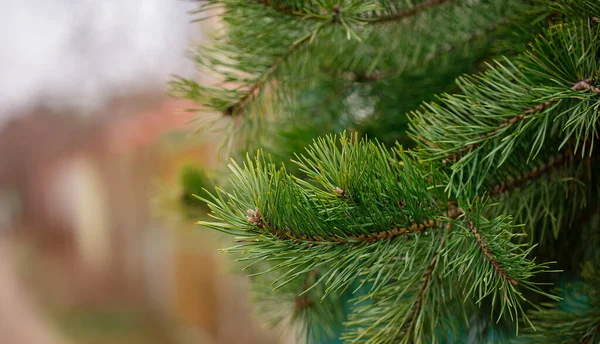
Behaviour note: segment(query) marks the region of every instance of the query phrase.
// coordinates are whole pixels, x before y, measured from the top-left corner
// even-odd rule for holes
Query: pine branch
[[[386,16],[366,18],[363,20],[369,23],[376,24],[386,23],[396,21],[402,20],[406,18],[414,16],[432,7],[445,4],[450,2],[453,0],[427,0],[411,8],[405,10],[401,10],[396,13]]]
[[[248,210],[246,218],[249,223],[271,235],[276,239],[300,243],[335,246],[336,245],[359,245],[393,239],[397,237],[423,232],[430,229],[437,228],[451,220],[455,219],[465,212],[457,206],[455,202],[451,201],[443,204],[447,210],[420,223],[413,223],[407,226],[361,234],[340,236],[336,235],[316,235],[296,234],[289,230],[283,230],[272,224],[261,215],[258,208]],[[510,178],[489,188],[489,193],[495,197],[504,194],[508,194],[553,172],[568,161],[572,164],[582,159],[582,155],[573,155],[573,146],[563,152],[560,156],[550,159],[547,163],[543,163],[515,178]],[[343,199],[349,200],[345,191],[337,187],[332,191]],[[237,239],[236,242],[242,242],[251,243],[253,239]],[[401,208],[406,205],[404,200],[397,205]]]
[[[308,179],[294,178],[259,159],[254,161],[248,160],[245,169],[232,165],[235,192],[226,194],[228,201],[218,195],[208,202],[214,217],[226,223],[201,222],[202,224],[237,235],[240,246],[231,247],[228,251],[244,253],[250,263],[273,259],[274,265],[268,270],[284,270],[282,274],[274,283],[277,289],[316,268],[323,274],[306,292],[322,283],[326,286],[324,296],[344,291],[356,282],[371,284],[371,293],[376,294],[404,275],[419,279],[424,278],[423,289],[414,291],[414,307],[404,308],[400,314],[390,314],[390,319],[402,319],[398,335],[418,325],[410,322],[424,321],[418,316],[433,269],[431,262],[436,252],[443,250],[445,259],[451,260],[445,273],[448,278],[460,277],[459,266],[476,264],[490,281],[502,281],[513,287],[509,290],[501,282],[483,286],[480,280],[475,281],[465,295],[472,295],[479,289],[479,303],[484,296],[502,294],[499,298],[502,308],[508,308],[513,319],[523,315],[521,303],[522,297],[516,285],[542,293],[528,278],[546,269],[545,265],[538,265],[526,258],[530,251],[513,244],[510,224],[506,219],[498,218],[488,222],[481,214],[484,204],[461,205],[445,199],[435,182],[439,176],[433,171],[425,177],[420,166],[401,152],[396,153],[374,143],[342,136],[318,140],[295,160]],[[464,230],[446,232],[441,230],[445,224],[465,228],[474,240],[465,240]],[[448,247],[441,247],[433,238],[449,235]],[[413,220],[412,225],[392,226],[393,230],[380,230],[390,224]],[[413,263],[424,268],[418,276],[409,268]],[[480,254],[485,260],[472,262],[473,254]],[[240,212],[254,208],[240,218]]]
[[[503,268],[496,258],[491,252],[488,246],[483,239],[482,235],[480,234],[478,229],[473,224],[470,220],[468,223],[468,229],[472,232],[477,243],[481,250],[496,272],[506,281],[514,286],[518,285],[518,282],[512,279]]]
[[[410,222],[423,224],[421,229],[430,228],[442,221],[428,221],[440,212],[433,200],[426,200],[431,194],[418,170],[412,168],[409,159],[400,164],[390,164],[393,152],[371,143],[357,144],[356,139],[350,140],[341,137],[335,141],[345,147],[342,151],[328,139],[313,147],[308,152],[316,155],[300,157],[297,163],[312,170],[306,171],[321,183],[312,184],[300,179],[295,179],[270,165],[248,159],[245,168],[231,166],[236,179],[233,184],[237,186],[233,193],[221,195],[221,191],[210,200],[206,200],[216,218],[227,222],[202,222],[204,225],[236,235],[240,245],[228,250],[233,252],[244,251],[251,262],[265,259],[279,251],[273,258],[281,262],[276,268],[284,268],[288,271],[278,283],[284,284],[311,269],[324,267],[320,280],[327,284],[326,293],[345,290],[357,278],[377,273],[372,267],[388,260],[392,265],[398,255],[394,254],[414,245],[411,240],[404,240],[397,236],[401,233],[408,238],[418,236],[419,226],[397,225]],[[388,190],[384,193],[373,187],[371,177],[388,184],[401,182],[405,186],[401,189]],[[360,200],[359,205],[340,197],[331,183],[342,186],[348,196]],[[423,195],[418,202],[407,202],[404,207],[397,206],[410,195]],[[313,158],[325,164],[322,169],[314,169]],[[318,176],[331,168],[337,176],[326,173],[327,181]],[[393,276],[382,276],[375,287]],[[377,234],[386,228],[399,228],[382,234]],[[363,156],[359,165],[352,165],[358,162],[353,156]],[[374,249],[383,251],[376,255],[368,255]],[[330,164],[335,161],[342,164],[339,169]],[[247,208],[260,210],[247,212]],[[246,214],[240,219],[240,211]],[[281,252],[282,245],[288,248]],[[254,247],[249,252],[247,246]],[[387,203],[385,207],[378,206]]]
[[[484,30],[478,29],[464,35],[462,40],[460,42],[448,43],[444,43],[441,48],[436,50],[435,54],[431,54],[426,57],[420,62],[420,66],[426,66],[438,60],[443,55],[451,52],[463,47],[479,38],[483,37],[484,35],[496,30],[499,26],[508,24],[509,20],[502,18],[496,23],[488,25]],[[344,73],[344,78],[349,81],[358,82],[369,82],[376,81],[394,76],[398,76],[406,70],[403,68],[389,71],[377,71],[366,73],[356,73],[350,72]]]
[[[421,61],[446,50],[459,38],[475,39],[490,26],[512,17],[515,23],[529,23],[533,17],[532,8],[526,0],[498,0],[479,2],[463,0],[448,2],[449,10],[441,6],[431,6],[426,10],[389,25],[366,25],[363,19],[409,12],[411,8],[428,5],[428,1],[331,2],[286,0],[211,0],[211,7],[218,6],[223,10],[218,15],[225,25],[223,33],[215,47],[202,47],[196,56],[197,64],[204,70],[209,70],[221,77],[223,83],[210,86],[181,78],[173,80],[170,91],[176,96],[191,99],[203,106],[200,112],[217,111],[232,119],[221,120],[213,125],[227,128],[223,146],[232,147],[245,146],[250,150],[276,144],[268,131],[275,131],[293,119],[304,123],[313,112],[332,118],[333,124],[326,126],[355,127],[360,115],[344,100],[353,93],[349,87],[343,97],[336,98],[326,110],[322,106],[307,109],[307,99],[315,99],[310,94],[315,87],[322,88],[321,95],[333,91],[324,84],[334,85],[331,76],[321,72],[326,69],[336,76],[347,72],[388,70],[400,73],[418,68]],[[304,51],[297,50],[282,61],[278,60],[293,41],[318,27],[323,26],[317,41]],[[460,54],[453,54],[453,60],[486,53],[488,44],[481,39],[481,44],[460,48]],[[385,38],[398,31],[404,32],[398,39],[390,41]],[[428,21],[440,23],[434,26],[422,25]],[[503,6],[497,6],[496,1],[509,1]],[[453,61],[444,63],[456,66]]]
[[[522,304],[527,301],[521,290],[529,290],[555,300],[558,298],[542,291],[537,284],[530,277],[538,272],[547,271],[547,264],[536,264],[533,260],[523,259],[530,254],[533,247],[526,244],[515,244],[515,238],[521,235],[515,233],[506,217],[499,217],[489,220],[482,216],[481,204],[474,203],[462,205],[466,210],[462,218],[466,223],[459,221],[455,221],[454,225],[462,230],[453,231],[443,256],[447,258],[444,271],[449,275],[453,275],[463,285],[465,298],[474,297],[477,304],[488,298],[492,306],[492,312],[499,303],[498,321],[507,313],[511,320],[516,323],[521,318],[531,326]],[[472,273],[476,268],[478,273]]]
[[[282,1],[277,4],[270,0],[256,0],[256,2],[265,6],[273,9],[284,14],[294,16],[305,17],[305,13],[299,11],[295,8],[290,6],[286,6]]]
[[[306,43],[312,41],[322,26],[319,26],[315,31],[296,41],[280,56],[274,60],[271,66],[261,75],[257,79],[253,84],[248,85],[248,89],[242,97],[236,102],[225,109],[224,114],[230,116],[238,115],[245,112],[245,108],[259,95],[263,87],[266,85],[278,68],[285,60],[289,56],[296,50]],[[373,18],[369,21],[375,23],[401,19],[413,16],[426,9],[432,6],[448,2],[451,0],[428,0],[406,11],[401,11],[391,17]],[[258,2],[271,8],[275,8],[286,14],[292,14],[296,16],[302,16],[302,14],[284,6],[282,3],[275,7],[270,0],[258,0]],[[340,6],[336,5],[332,7],[332,13],[334,21],[339,21],[340,11]]]
[[[405,227],[396,227],[391,229],[369,233],[342,237],[336,236],[325,237],[319,236],[296,235],[289,231],[284,231],[272,225],[265,226],[266,220],[262,218],[258,209],[248,210],[247,221],[261,229],[266,229],[279,240],[290,240],[297,243],[315,243],[333,245],[357,245],[379,241],[421,232],[438,227],[443,224],[455,219],[464,213],[462,209],[457,206],[455,202],[451,201],[446,204],[447,209],[437,217],[426,220],[420,224],[414,223]],[[573,164],[585,158],[581,155],[574,154],[574,147],[572,146],[561,154],[541,164],[514,178],[509,178],[489,188],[489,192],[493,197],[498,197],[504,194],[509,194],[518,189],[550,174],[567,163]],[[334,192],[342,197],[346,196],[344,191],[340,188],[335,188]],[[252,242],[245,239],[239,239],[235,242]]]
[[[243,113],[246,111],[246,107],[258,96],[277,71],[281,64],[294,52],[307,43],[313,40],[320,29],[319,26],[315,31],[292,43],[282,55],[275,59],[268,69],[261,75],[257,78],[255,82],[249,85],[248,89],[242,97],[236,102],[225,109],[224,114],[230,116],[238,115]]]
[[[306,280],[301,290],[298,290],[299,295],[296,300],[295,305],[295,310],[300,311],[305,309],[313,305],[313,301],[308,295],[303,293],[304,291],[312,288],[318,278],[318,270],[315,269],[308,272],[306,278]]]
[[[326,311],[317,300],[323,301],[352,288],[369,288],[367,295],[356,299],[355,314],[348,326],[352,342],[383,343],[432,342],[437,335],[453,333],[447,306],[462,297],[500,307],[499,317],[529,321],[523,307],[530,299],[525,290],[553,298],[541,290],[535,275],[548,271],[547,264],[537,264],[530,256],[533,246],[523,243],[504,203],[501,217],[479,200],[487,193],[507,203],[517,188],[525,199],[516,206],[566,204],[559,188],[576,181],[592,158],[592,149],[599,137],[600,88],[598,84],[600,33],[595,19],[557,24],[530,46],[529,52],[491,67],[487,73],[458,79],[461,95],[444,95],[438,104],[427,104],[412,118],[413,132],[424,149],[414,153],[388,149],[382,145],[343,135],[317,141],[294,161],[302,177],[294,176],[261,156],[247,160],[243,167],[233,163],[231,191],[218,190],[208,202],[216,221],[200,223],[236,236],[237,245],[224,251],[241,253],[254,277],[269,276],[268,286],[277,292],[290,288],[287,298],[293,316]],[[303,11],[320,23],[295,20],[303,13],[293,12],[298,2],[256,0],[253,5],[235,9],[235,1],[228,2],[226,18],[233,29],[232,39],[224,46],[226,61],[206,57],[207,65],[222,72],[228,82],[243,85],[227,92],[210,89],[208,102],[230,116],[243,115],[244,122],[264,108],[260,98],[267,86],[278,84],[273,100],[293,99],[287,92],[318,72],[326,65],[343,72],[367,71],[362,78],[386,78],[384,70],[398,71],[422,60],[420,44],[432,38],[435,54],[441,45],[446,53],[461,47],[456,43],[448,43],[440,32],[453,25],[440,19],[453,17],[443,12],[449,9],[466,17],[478,9],[498,7],[496,2],[428,0],[398,11],[401,2],[380,1],[378,10],[358,2],[315,2]],[[312,40],[324,27],[332,40],[317,43],[318,63],[306,63],[315,56],[294,53]],[[553,217],[559,223],[567,211],[544,211],[524,221],[531,227],[543,216]],[[599,323],[586,321],[578,340],[594,340]],[[481,21],[469,20],[467,42],[485,33]],[[243,31],[249,18],[259,18],[268,12],[259,29]],[[496,29],[489,18],[505,18],[507,12],[482,13],[489,30]],[[580,12],[598,8],[591,2],[584,0],[568,8]],[[391,45],[385,41],[394,30],[408,33]],[[257,48],[255,44],[273,32],[272,40]],[[572,188],[590,193],[590,182]],[[326,46],[345,36],[345,44]],[[456,295],[451,288],[462,286],[463,294]],[[431,53],[424,61],[431,64],[437,57]],[[440,28],[426,24],[436,18]],[[304,37],[288,46],[291,37]],[[392,22],[396,25],[363,25]],[[239,77],[235,71],[251,77]]]
[[[499,124],[497,129],[484,135],[475,143],[462,147],[456,152],[445,157],[441,160],[444,164],[456,162],[458,160],[466,153],[470,151],[487,140],[495,137],[504,129],[527,119],[528,117],[533,116],[549,108],[557,102],[556,98],[549,100],[527,109],[518,115]],[[600,88],[597,87],[590,84],[591,79],[584,80],[581,80],[575,83],[571,88],[575,91],[587,91],[593,93],[600,94]]]
[[[583,159],[582,155],[574,154],[574,148],[564,150],[562,154],[545,163],[543,163],[524,173],[515,178],[511,178],[493,186],[490,188],[491,192],[490,193],[495,196],[499,196],[504,193],[509,193],[518,188],[520,188],[527,184],[532,182],[543,176],[551,173],[556,169],[568,162],[573,163]]]
[[[433,256],[432,260],[427,269],[420,284],[419,292],[418,292],[416,301],[411,312],[409,316],[410,322],[406,329],[405,329],[401,335],[401,337],[405,337],[406,334],[412,332],[417,322],[417,319],[422,310],[423,302],[424,295],[431,281],[433,273],[438,261],[438,257],[439,251],[436,251]]]
[[[491,215],[511,214],[514,218],[515,223],[520,223],[526,225],[524,229],[530,244],[550,245],[558,239],[562,230],[569,228],[578,223],[577,214],[588,207],[589,203],[594,201],[598,192],[593,181],[587,177],[588,161],[595,162],[596,153],[590,158],[585,158],[580,154],[572,157],[573,163],[568,159],[554,168],[545,171],[534,180],[524,183],[517,188],[516,184],[506,192],[502,194],[490,193],[499,206],[491,208]],[[559,157],[553,154],[538,160],[547,162]],[[502,182],[493,184],[498,185],[510,181],[510,178]],[[593,168],[598,168],[596,163]],[[514,170],[520,171],[521,167]]]
[[[582,269],[583,280],[566,284],[562,289],[564,296],[564,300],[551,304],[545,303],[542,308],[530,311],[531,317],[536,323],[536,329],[527,329],[519,339],[519,343],[546,343],[550,344],[569,343],[597,343],[600,338],[600,294],[598,290],[599,279],[597,262],[584,262]]]
[[[409,226],[364,234],[354,235],[342,237],[336,236],[328,237],[300,235],[296,235],[290,231],[283,231],[275,226],[269,225],[267,221],[261,216],[258,208],[253,210],[249,208],[246,220],[260,229],[266,229],[273,235],[280,240],[290,240],[297,243],[308,242],[333,245],[348,244],[353,245],[357,244],[370,243],[378,241],[392,239],[396,237],[423,232],[429,229],[437,227],[448,219],[453,220],[461,214],[461,210],[457,207],[455,202],[448,203],[448,210],[441,215],[438,219],[429,219],[424,222],[418,224],[414,223]],[[234,242],[252,242],[251,240],[239,239]]]
[[[556,100],[550,100],[529,108],[514,117],[499,124],[496,130],[493,131],[481,136],[477,143],[470,144],[461,148],[456,152],[449,155],[441,159],[442,164],[453,163],[460,159],[464,154],[472,150],[488,140],[495,137],[500,132],[507,127],[514,125],[524,120],[529,116],[537,114],[549,108],[556,103]]]
[[[450,167],[452,175],[446,191],[461,194],[467,187],[475,194],[484,191],[485,180],[497,179],[504,173],[497,168],[517,153],[528,163],[545,149],[544,142],[559,140],[559,150],[568,142],[576,142],[575,153],[583,142],[598,138],[597,115],[592,109],[600,103],[596,87],[592,81],[596,79],[600,64],[596,52],[599,40],[598,28],[588,22],[578,22],[573,24],[553,27],[548,34],[531,45],[530,51],[513,62],[507,60],[478,76],[458,79],[463,95],[445,95],[441,100],[441,104],[425,104],[423,112],[415,112],[411,124],[414,138],[422,144],[422,159],[454,163]],[[573,66],[567,72],[561,71],[559,66]],[[534,137],[529,142],[524,139]],[[527,166],[521,162],[521,168]]]

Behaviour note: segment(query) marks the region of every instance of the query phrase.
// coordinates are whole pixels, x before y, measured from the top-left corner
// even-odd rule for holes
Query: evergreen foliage
[[[209,185],[210,181],[205,172],[199,168],[191,164],[188,164],[182,168],[179,178],[182,190],[181,194],[182,202],[187,205],[192,206],[201,206],[205,204],[201,202],[195,197],[192,195],[202,195],[204,189],[210,189]]]
[[[596,176],[600,109],[600,5],[594,0],[529,1],[523,0],[381,0],[376,2],[353,0],[204,0],[196,16],[217,15],[225,25],[214,46],[201,48],[196,57],[199,67],[220,74],[223,84],[208,86],[181,77],[172,81],[172,92],[223,114],[230,122],[229,145],[250,151],[242,163],[232,162],[229,185],[204,198],[214,219],[200,224],[235,236],[235,245],[223,251],[238,254],[254,282],[256,308],[273,326],[298,321],[304,340],[321,343],[335,335],[350,343],[560,342],[600,342],[598,226],[599,183]]]
[[[598,324],[600,317],[600,292],[598,288],[600,281],[598,268],[587,262],[583,267],[582,275],[584,280],[577,283],[570,283],[565,290],[564,300],[557,304],[545,304],[545,307],[532,312],[532,317],[540,329],[537,331],[528,331],[520,338],[520,342],[539,343],[596,343],[600,341],[600,328]]]

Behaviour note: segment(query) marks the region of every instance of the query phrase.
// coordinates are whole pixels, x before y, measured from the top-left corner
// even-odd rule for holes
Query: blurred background
[[[196,114],[183,111],[193,105],[168,97],[165,92],[169,78],[175,74],[202,80],[202,75],[195,76],[189,50],[206,40],[212,23],[192,23],[193,2],[180,0],[106,1],[77,0],[0,1],[0,231],[0,344],[86,343],[282,343],[291,341],[264,329],[249,308],[246,279],[233,273],[232,262],[215,250],[226,245],[219,236],[193,224],[205,210],[186,194],[198,191],[210,178],[210,171],[223,171],[215,150],[221,137],[192,132],[195,125],[188,123]]]

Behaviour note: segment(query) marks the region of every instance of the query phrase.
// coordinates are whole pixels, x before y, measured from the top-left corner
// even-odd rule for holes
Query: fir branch
[[[474,226],[473,222],[469,220],[468,225],[468,229],[472,232],[477,243],[481,250],[496,272],[506,281],[514,286],[518,285],[518,282],[511,278],[503,268],[496,258],[491,252],[490,249],[483,239],[483,238],[476,226]]]
[[[396,13],[386,16],[366,18],[363,20],[369,23],[376,24],[386,23],[396,21],[402,20],[406,18],[414,16],[432,7],[445,4],[450,2],[453,0],[427,0],[411,8],[405,10],[401,10]]]

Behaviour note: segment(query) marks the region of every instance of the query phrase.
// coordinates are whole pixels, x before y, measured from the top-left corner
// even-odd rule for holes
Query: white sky
[[[169,77],[173,73],[188,75],[192,69],[191,62],[187,56],[191,35],[198,31],[190,22],[192,18],[186,11],[194,8],[194,2],[187,0],[0,0],[0,124],[15,112],[43,103],[51,106],[84,108],[97,107],[116,93],[134,92],[145,88],[163,90]]]

